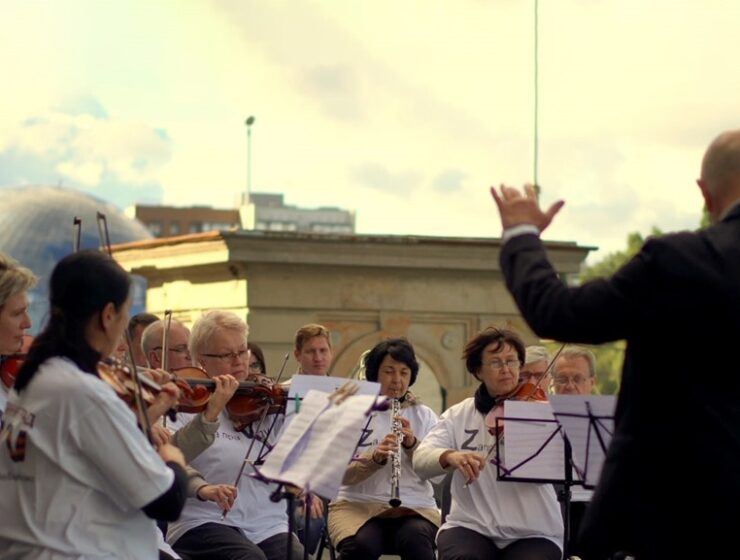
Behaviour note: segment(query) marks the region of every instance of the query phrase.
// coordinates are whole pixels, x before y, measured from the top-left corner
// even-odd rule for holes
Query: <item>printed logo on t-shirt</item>
[[[27,433],[25,430],[21,430],[14,436],[12,426],[25,426],[32,427],[35,419],[35,415],[12,403],[8,403],[2,426],[0,430],[0,441],[4,440],[11,459],[15,462],[19,462],[24,460],[26,455]]]

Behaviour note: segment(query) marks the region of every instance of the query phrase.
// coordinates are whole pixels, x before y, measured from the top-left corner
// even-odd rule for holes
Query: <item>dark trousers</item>
[[[458,527],[454,527],[440,532],[437,538],[437,543],[439,554],[439,560],[561,560],[562,551],[556,544],[544,538],[530,538],[522,539],[511,544],[502,549],[497,547],[492,539],[472,530]]]
[[[206,523],[188,531],[173,545],[173,549],[185,560],[284,560],[287,555],[287,548],[288,540],[287,533],[282,533],[255,544],[248,540],[238,528],[217,523]],[[295,535],[291,535],[292,556],[294,560],[301,560],[303,556],[303,549]]]
[[[343,539],[337,546],[340,556],[340,560],[376,560],[383,554],[399,554],[403,560],[435,560],[434,539],[438,528],[425,518],[417,516],[395,518],[373,518],[363,525],[354,536]]]

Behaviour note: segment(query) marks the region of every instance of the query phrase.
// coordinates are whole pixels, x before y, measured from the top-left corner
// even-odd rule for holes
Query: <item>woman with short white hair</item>
[[[227,515],[222,518],[222,511],[216,504],[189,498],[180,520],[169,525],[168,539],[177,553],[186,558],[225,558],[281,560],[286,557],[288,538],[288,520],[285,503],[273,503],[269,498],[275,487],[248,476],[255,471],[249,462],[237,484],[238,491]],[[204,314],[193,326],[190,341],[191,354],[195,363],[204,369],[210,377],[231,375],[241,382],[248,378],[248,325],[234,313],[215,310]],[[267,416],[256,435],[257,426],[250,424],[240,431],[224,410],[219,417],[219,426],[214,443],[190,463],[212,484],[233,484],[244,460],[255,461],[264,451],[262,441],[267,434],[268,446],[276,441],[280,420],[268,436],[268,428],[273,425],[274,415]],[[291,544],[294,558],[302,557],[303,551],[296,537],[291,535]],[[174,429],[188,422],[192,415],[179,414]]]

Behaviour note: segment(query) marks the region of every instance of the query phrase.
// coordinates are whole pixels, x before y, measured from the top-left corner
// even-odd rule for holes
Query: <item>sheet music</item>
[[[340,377],[320,376],[299,374],[292,377],[289,388],[288,401],[286,408],[286,421],[296,414],[296,408],[300,409],[304,397],[311,390],[317,390],[327,393],[331,393],[348,382],[347,378]],[[356,395],[370,395],[377,396],[380,391],[380,384],[375,382],[356,380],[352,380],[353,384],[357,385],[359,389]]]
[[[336,497],[346,469],[352,457],[367,418],[366,414],[374,405],[377,394],[352,396],[337,404],[332,404],[329,400],[330,393],[310,390],[302,400],[301,408],[287,427],[268,456],[263,466],[256,469],[259,474],[269,479],[285,482],[303,488],[307,488],[328,500]]]
[[[605,448],[608,448],[614,429],[614,412],[617,398],[613,395],[550,395],[549,399],[558,422],[563,426],[566,436],[571,443],[573,460],[576,467],[584,477],[584,487],[589,488],[594,488],[598,482],[605,456]],[[605,447],[602,449],[602,440]]]
[[[546,402],[518,401],[509,400],[504,403],[504,431],[505,437],[502,449],[504,467],[509,471],[509,476],[516,478],[527,478],[557,482],[565,479],[564,442],[550,404]]]

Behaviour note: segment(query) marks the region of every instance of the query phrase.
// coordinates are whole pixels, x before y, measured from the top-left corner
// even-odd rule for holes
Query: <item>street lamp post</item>
[[[247,187],[245,201],[245,205],[248,205],[250,200],[251,184],[251,128],[255,121],[255,116],[249,116],[245,121],[246,128],[247,132]]]

